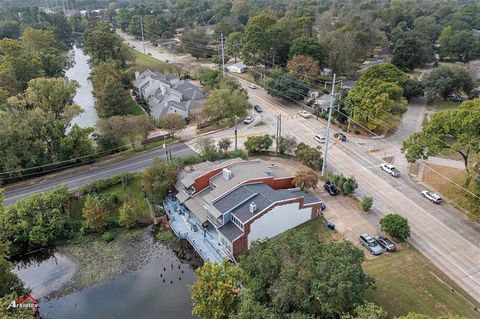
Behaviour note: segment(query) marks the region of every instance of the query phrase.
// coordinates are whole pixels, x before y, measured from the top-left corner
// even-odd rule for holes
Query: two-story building
[[[252,160],[235,159],[215,164],[207,162],[181,172],[179,179],[175,186],[176,190],[175,200],[180,210],[189,215],[184,220],[190,224],[188,228],[192,232],[199,232],[219,254],[232,258],[246,251],[253,241],[273,237],[287,230],[295,227],[317,216],[325,206],[320,199],[314,197],[292,185],[293,175],[276,165],[258,159]]]
[[[165,114],[170,113],[178,114],[185,118],[189,117],[192,111],[199,111],[206,97],[202,90],[193,84],[187,81],[179,79],[176,75],[159,73],[147,70],[136,77],[134,82],[135,94],[146,101],[149,107],[151,116],[156,119]]]

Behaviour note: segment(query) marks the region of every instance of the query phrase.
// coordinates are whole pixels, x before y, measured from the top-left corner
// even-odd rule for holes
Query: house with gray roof
[[[293,176],[278,165],[258,159],[251,160],[233,159],[217,163],[206,162],[191,168],[187,168],[182,171],[175,186],[176,192],[175,198],[176,204],[185,216],[193,231],[203,233],[203,237],[213,242],[212,246],[217,252],[234,260],[236,256],[246,251],[254,241],[273,237],[299,225],[317,216],[325,206],[321,200],[297,188],[292,185]]]
[[[180,115],[185,118],[188,118],[191,112],[196,110],[200,110],[206,97],[202,90],[193,84],[185,80],[181,80],[178,76],[170,74],[164,74],[147,70],[136,77],[134,82],[135,92],[137,96],[145,100],[149,107],[151,116],[156,119],[165,114],[170,113],[175,113]]]

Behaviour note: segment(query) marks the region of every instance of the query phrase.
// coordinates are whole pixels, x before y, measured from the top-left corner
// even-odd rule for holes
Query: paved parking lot
[[[365,252],[366,258],[376,258],[372,254],[359,243],[359,236],[363,233],[367,233],[373,236],[380,234],[380,229],[375,228],[372,223],[368,221],[368,213],[361,212],[355,205],[353,201],[342,196],[330,196],[323,188],[323,182],[320,183],[320,188],[312,192],[321,198],[326,204],[327,208],[324,212],[324,217],[329,221],[334,223],[337,231],[342,234],[344,238],[350,241],[360,248]]]

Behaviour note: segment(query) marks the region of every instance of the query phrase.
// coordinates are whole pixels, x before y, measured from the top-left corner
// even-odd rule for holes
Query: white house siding
[[[312,208],[308,207],[303,209],[299,209],[299,203],[291,203],[289,204],[277,206],[261,217],[253,222],[250,226],[250,232],[248,235],[248,245],[249,249],[252,241],[273,237],[285,231],[295,227],[311,219],[311,214]]]

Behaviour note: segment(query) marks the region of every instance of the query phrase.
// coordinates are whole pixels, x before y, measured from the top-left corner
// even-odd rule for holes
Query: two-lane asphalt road
[[[410,242],[461,287],[480,302],[480,225],[470,221],[462,214],[447,204],[435,205],[423,198],[420,193],[422,188],[409,180],[406,172],[399,178],[394,178],[379,169],[381,159],[373,156],[368,151],[366,146],[358,143],[358,137],[350,136],[347,142],[339,142],[332,139],[329,147],[328,168],[337,172],[342,173],[347,176],[355,176],[359,186],[356,194],[360,197],[367,195],[374,197],[374,206],[373,213],[366,218],[378,227],[378,221],[385,215],[389,213],[397,213],[407,218],[411,227],[411,235]],[[276,99],[268,95],[264,90],[259,88],[254,90],[247,88],[248,81],[239,80],[248,91],[250,102],[261,105],[264,110],[263,120],[270,129],[264,128],[272,134],[275,132],[275,114],[282,114],[282,133],[294,136],[297,140],[314,146],[321,145],[313,139],[314,133],[325,133],[325,124],[313,117],[306,119],[300,118],[297,114],[300,107],[294,104]]]
[[[88,169],[68,175],[50,178],[47,177],[35,184],[6,191],[5,196],[4,205],[8,206],[13,204],[22,198],[35,194],[43,193],[60,185],[65,185],[72,190],[97,180],[113,176],[121,173],[136,172],[143,170],[151,165],[156,157],[165,157],[165,150],[162,148],[138,154],[124,160],[98,167],[94,166]],[[196,153],[184,143],[178,143],[168,147],[174,157],[179,156],[187,156]]]

